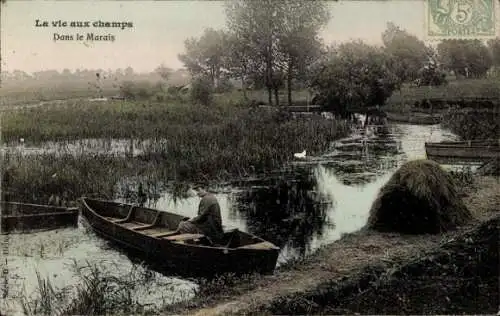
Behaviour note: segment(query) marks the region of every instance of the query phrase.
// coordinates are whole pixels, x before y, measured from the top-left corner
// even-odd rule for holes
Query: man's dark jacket
[[[222,221],[219,203],[214,195],[207,192],[202,198],[199,204],[198,215],[190,221],[197,226],[203,233],[213,241],[219,241],[222,239],[223,235]]]

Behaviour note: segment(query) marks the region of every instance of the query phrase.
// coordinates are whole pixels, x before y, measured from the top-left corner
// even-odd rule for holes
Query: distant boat
[[[18,202],[13,202],[1,201],[1,233],[22,232],[33,232],[68,227],[77,227],[79,211],[77,207],[66,207],[34,204]]]
[[[213,244],[206,236],[199,234],[180,234],[175,231],[179,224],[185,217],[181,215],[133,205],[109,201],[86,198],[82,198],[80,202],[82,214],[96,233],[145,259],[149,263],[163,271],[169,271],[184,275],[205,276],[231,272],[237,274],[255,272],[270,273],[274,271],[279,252],[279,248],[259,237],[236,229],[225,230],[223,240],[220,244]]]
[[[427,158],[440,162],[443,161],[449,162],[450,161],[461,161],[468,162],[475,161],[479,162],[491,160],[491,159],[500,157],[500,140],[481,140],[477,141],[458,141],[454,142],[450,141],[442,142],[426,142],[425,147]]]
[[[441,115],[434,114],[418,113],[413,112],[411,113],[404,113],[386,112],[387,116],[386,115],[387,121],[401,123],[405,123],[421,125],[432,125],[441,123],[442,118]]]

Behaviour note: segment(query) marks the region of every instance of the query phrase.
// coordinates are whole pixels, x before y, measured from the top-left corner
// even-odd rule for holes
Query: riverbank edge
[[[398,234],[385,234],[364,230],[345,235],[338,241],[321,248],[316,254],[302,262],[276,271],[274,275],[258,277],[235,284],[231,294],[220,295],[214,294],[212,298],[196,300],[178,306],[168,312],[190,315],[258,315],[279,313],[280,307],[286,306],[287,311],[293,310],[305,312],[321,309],[314,301],[324,301],[325,297],[345,296],[354,291],[357,293],[377,281],[383,274],[437,251],[450,241],[479,228],[486,222],[500,218],[498,207],[499,197],[498,192],[498,179],[491,177],[475,177],[477,188],[469,190],[464,200],[476,219],[469,224],[454,231],[438,235],[414,236],[402,236]]]

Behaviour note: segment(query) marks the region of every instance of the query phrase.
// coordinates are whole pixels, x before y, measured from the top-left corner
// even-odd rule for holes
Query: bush
[[[461,199],[452,176],[443,170],[438,163],[430,160],[415,160],[407,163],[400,168],[380,191],[371,208],[367,227],[380,231],[414,234],[439,233],[453,229],[460,225],[464,224],[473,217]]]
[[[380,49],[360,42],[353,42],[340,45],[336,51],[329,56],[329,60],[320,63],[311,80],[311,88],[319,96],[312,100],[313,104],[322,105],[326,110],[341,114],[345,114],[349,110],[347,106],[359,107],[383,105],[395,89],[397,85],[397,79],[394,73],[390,69],[390,56]]]
[[[191,100],[196,103],[201,104],[206,106],[211,104],[213,100],[213,87],[211,82],[205,78],[197,78],[192,82],[191,91]]]

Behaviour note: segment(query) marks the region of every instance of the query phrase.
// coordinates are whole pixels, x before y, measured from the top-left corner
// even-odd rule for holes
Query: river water
[[[335,142],[330,150],[320,157],[306,157],[293,162],[282,171],[268,175],[265,179],[243,180],[217,188],[216,194],[221,206],[224,226],[233,227],[256,234],[278,245],[281,249],[278,266],[291,260],[307,256],[323,245],[336,241],[344,234],[356,231],[365,225],[370,207],[378,192],[400,165],[406,161],[425,157],[424,142],[429,141],[456,140],[456,136],[437,125],[425,126],[402,124],[390,124],[386,126],[369,127],[367,131],[355,133],[348,138]],[[135,285],[129,289],[134,302],[147,306],[160,302],[165,303],[188,299],[195,295],[197,283],[162,275],[132,262],[128,257],[93,234],[82,219],[78,229],[63,229],[37,233],[4,235],[0,237],[9,239],[3,249],[2,269],[8,272],[3,285],[4,294],[8,290],[7,296],[1,300],[0,311],[9,315],[20,310],[20,297],[38,297],[39,282],[36,274],[49,281],[56,290],[73,286],[81,281],[73,269],[75,265],[97,265],[108,275],[124,278]],[[172,211],[191,217],[196,214],[199,198],[174,199],[170,192],[164,192],[154,201],[150,201],[149,205],[158,209]],[[119,152],[127,150],[127,141],[122,141],[108,145]],[[32,148],[32,153],[40,149]]]

